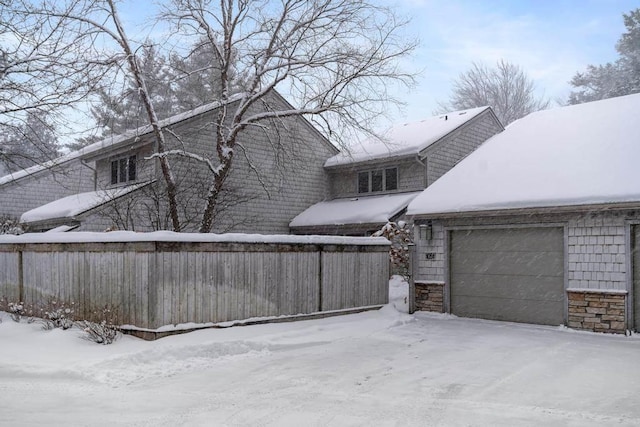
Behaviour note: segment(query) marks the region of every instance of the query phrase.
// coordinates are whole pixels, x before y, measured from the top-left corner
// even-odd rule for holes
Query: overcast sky
[[[430,116],[437,107],[437,101],[445,101],[450,94],[451,82],[475,61],[491,65],[502,59],[521,66],[535,82],[539,93],[553,99],[566,100],[570,89],[568,82],[575,73],[585,69],[588,64],[600,64],[617,59],[615,44],[625,29],[622,14],[640,7],[640,0],[389,0],[389,4],[395,6],[400,14],[411,17],[412,21],[406,32],[420,38],[421,45],[413,57],[411,65],[423,70],[419,78],[418,87],[406,94],[407,106],[404,112],[398,116],[398,121],[411,121]]]
[[[622,14],[640,7],[640,0],[370,0],[392,6],[401,17],[407,17],[412,20],[405,30],[407,37],[419,39],[420,45],[406,64],[411,70],[421,70],[416,87],[409,91],[400,88],[400,96],[408,103],[401,112],[392,114],[394,124],[423,119],[432,115],[440,102],[448,99],[452,82],[475,61],[491,65],[502,59],[520,66],[534,81],[539,95],[565,102],[571,89],[568,82],[576,72],[585,70],[588,64],[603,64],[617,59],[615,44],[625,30]],[[163,31],[142,24],[155,8],[144,2],[125,1],[121,10],[123,17],[131,27],[146,34]]]

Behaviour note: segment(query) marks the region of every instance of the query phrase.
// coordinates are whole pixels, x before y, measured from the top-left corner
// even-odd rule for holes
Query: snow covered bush
[[[17,303],[11,302],[8,305],[10,316],[15,322],[20,322],[22,318],[25,314],[24,305],[25,304],[21,302]]]
[[[380,230],[372,235],[378,237],[382,236],[386,238],[391,242],[390,253],[390,259],[392,266],[392,273],[401,275],[405,277],[409,276],[410,261],[409,246],[412,242],[412,233],[411,228],[405,221],[389,222]]]
[[[29,307],[23,302],[16,302],[10,301],[5,298],[0,298],[0,309],[5,310],[8,312],[12,320],[19,323],[25,318],[30,323],[34,321],[34,316],[33,309]]]
[[[84,320],[76,323],[86,334],[83,338],[96,343],[105,345],[113,343],[119,337],[119,328],[112,324],[108,323],[104,320],[98,323]]]
[[[54,328],[69,329],[74,326],[74,311],[73,307],[74,303],[72,301],[68,306],[63,302],[58,302],[54,300],[48,304],[46,308],[40,310],[44,330],[49,330]]]
[[[24,233],[25,231],[16,219],[10,217],[4,216],[0,216],[0,235],[4,234],[8,234],[19,235]]]
[[[116,311],[107,306],[102,309],[94,311],[92,317],[94,319],[100,319],[96,321],[84,320],[75,323],[85,332],[84,338],[95,343],[107,345],[112,343],[119,337],[119,327],[118,327]]]

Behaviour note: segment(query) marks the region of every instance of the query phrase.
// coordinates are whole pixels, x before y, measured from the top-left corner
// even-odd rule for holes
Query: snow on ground
[[[310,321],[205,330],[149,342],[125,336],[111,346],[101,346],[78,338],[79,331],[42,331],[37,324],[15,323],[3,312],[0,328],[0,426],[72,425],[113,426],[256,426],[408,426],[567,426],[640,425],[640,372],[637,368],[640,340],[634,337],[572,332],[567,329],[456,318],[452,316],[421,313],[413,315],[403,314],[407,286],[396,279],[391,282],[390,304],[377,311]]]

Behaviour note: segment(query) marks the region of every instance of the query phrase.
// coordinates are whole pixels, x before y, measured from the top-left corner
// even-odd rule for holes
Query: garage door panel
[[[452,307],[454,307],[456,297],[461,296],[470,296],[502,298],[506,296],[513,299],[528,300],[537,300],[560,301],[564,301],[564,290],[555,286],[557,279],[553,277],[546,277],[538,278],[530,276],[520,276],[518,280],[514,280],[512,276],[497,275],[493,276],[481,275],[456,275],[451,277],[456,284],[456,292],[452,292]]]
[[[555,304],[542,301],[525,301],[528,307],[526,311],[522,309],[523,302],[517,300],[505,298],[473,297],[468,297],[459,297],[459,301],[457,302],[458,310],[455,314],[463,317],[472,317],[493,320],[553,325],[559,325],[563,323],[562,301]]]
[[[520,322],[555,325],[563,323],[565,298],[564,283],[564,229],[556,227],[533,228],[529,228],[469,230],[454,230],[450,236],[450,304],[452,313],[461,316]]]
[[[562,229],[556,228],[538,228],[534,229],[526,228],[518,229],[495,229],[456,231],[453,236],[451,243],[451,251],[479,251],[483,252],[504,251],[549,252],[562,252],[562,247],[558,248],[557,243],[559,234],[562,239]]]
[[[488,256],[487,252],[461,252],[452,257],[452,271],[459,273],[491,272],[489,274],[508,274],[519,275],[552,276],[559,277],[563,275],[564,265],[562,254],[555,252],[511,252],[497,251]]]

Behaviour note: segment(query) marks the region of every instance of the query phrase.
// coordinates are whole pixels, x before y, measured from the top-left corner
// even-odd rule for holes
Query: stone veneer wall
[[[626,328],[625,317],[625,301],[626,295],[623,293],[606,293],[588,290],[568,290],[568,326],[573,328],[598,332],[619,333],[625,333]]]
[[[429,311],[433,312],[444,313],[444,283],[415,282],[415,308],[419,311]]]

